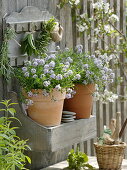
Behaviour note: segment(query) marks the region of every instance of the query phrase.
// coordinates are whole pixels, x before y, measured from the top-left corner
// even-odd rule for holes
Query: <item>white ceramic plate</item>
[[[76,115],[76,113],[74,112],[67,111],[63,111],[62,114],[67,115]]]

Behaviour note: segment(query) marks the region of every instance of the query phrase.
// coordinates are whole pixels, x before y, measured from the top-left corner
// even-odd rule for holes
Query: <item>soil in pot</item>
[[[76,117],[77,119],[90,118],[91,113],[92,109],[93,101],[93,97],[92,95],[95,90],[95,85],[93,84],[84,85],[80,84],[76,84],[75,87],[76,94],[75,94],[73,98],[69,99],[65,99],[64,104],[64,110],[69,111],[75,112],[76,113]]]

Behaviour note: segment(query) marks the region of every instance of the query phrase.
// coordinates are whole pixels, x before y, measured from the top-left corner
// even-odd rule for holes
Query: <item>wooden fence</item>
[[[82,37],[78,37],[76,33],[76,23],[72,23],[71,13],[71,9],[67,6],[60,10],[57,7],[58,1],[60,0],[1,0],[0,3],[0,41],[1,43],[2,35],[2,20],[5,15],[9,15],[10,13],[15,11],[19,12],[23,7],[28,6],[35,6],[39,8],[41,10],[47,10],[60,20],[61,25],[64,27],[64,33],[63,38],[59,45],[63,49],[66,47],[73,47],[77,44],[82,44],[84,48],[85,51],[91,51],[91,53],[94,53],[95,48],[94,43],[90,42],[88,39],[87,35],[85,33]],[[120,111],[121,113],[121,123],[123,123],[127,116],[127,102],[118,100],[114,103],[103,104],[100,102],[94,103],[93,114],[96,114],[97,120],[97,134],[99,137],[102,132],[104,124],[108,126],[110,118],[115,117],[115,112]],[[125,11],[126,13],[125,2],[127,0],[107,0],[111,5],[114,9],[116,13],[119,17],[120,21],[116,26],[121,29],[125,34],[126,32],[126,20]],[[89,155],[94,155],[93,143],[97,139],[93,139],[79,144],[80,150],[85,152]],[[92,0],[82,0],[81,5],[82,7],[81,12],[86,12],[90,13],[90,16],[93,12],[92,7],[92,3],[96,1]],[[5,85],[3,83],[1,78],[0,83],[0,99],[4,98]],[[124,95],[126,94],[126,90],[125,86],[121,85],[123,86],[118,86],[116,90],[118,94]],[[123,141],[127,142],[127,127],[126,129],[123,137]],[[100,39],[98,42],[99,47],[103,48],[103,44]],[[122,76],[123,74],[121,70],[116,71],[117,75],[118,75]],[[109,43],[114,43],[114,40],[111,39]],[[121,59],[125,60],[124,59],[123,56],[121,54]],[[109,41],[106,37],[105,38],[106,41]],[[119,39],[116,39],[117,42],[119,42]],[[91,34],[93,34],[93,32],[91,29]],[[76,148],[77,144],[73,147]],[[126,153],[126,159],[127,157],[127,151]],[[127,84],[125,81],[124,84]],[[94,24],[93,22],[93,26],[94,28]]]

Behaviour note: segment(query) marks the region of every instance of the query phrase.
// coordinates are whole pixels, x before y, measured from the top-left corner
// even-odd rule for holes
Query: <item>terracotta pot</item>
[[[69,99],[66,99],[64,103],[64,110],[69,111],[75,112],[76,114],[76,118],[79,119],[85,118],[89,118],[91,114],[93,102],[93,97],[92,95],[95,89],[95,85],[93,84],[84,85],[80,84],[76,84],[78,85],[75,85],[75,89],[76,93],[73,98]]]
[[[34,93],[38,93],[37,96],[27,97],[32,100],[33,100],[33,105],[29,106],[28,109],[28,113],[29,117],[30,117],[35,121],[40,124],[46,126],[55,126],[60,124],[61,122],[62,112],[63,108],[63,104],[65,97],[66,93],[65,92],[61,93],[60,91],[53,90],[53,92],[48,96],[44,96],[41,89],[37,90],[33,90],[35,89],[31,90]]]

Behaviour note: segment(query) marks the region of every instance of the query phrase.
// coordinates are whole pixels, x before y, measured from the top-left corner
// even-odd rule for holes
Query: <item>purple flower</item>
[[[43,74],[41,74],[40,77],[41,78],[45,77],[45,75]]]
[[[56,77],[56,75],[54,73],[50,75],[50,78],[55,79]]]
[[[49,67],[49,65],[47,63],[45,66],[44,64],[44,69],[48,69]]]
[[[31,65],[31,61],[25,60],[24,62],[25,66],[30,66]]]
[[[86,72],[86,73],[88,77],[91,73],[88,69]]]
[[[73,73],[73,71],[72,70],[68,70],[67,74],[70,75],[74,74]]]
[[[31,73],[35,74],[36,73],[36,69],[32,68],[31,71]]]
[[[65,65],[70,66],[70,64],[67,60],[67,62],[65,62]]]
[[[49,70],[48,69],[44,69],[44,74],[50,73],[49,72]]]
[[[44,81],[43,84],[46,88],[47,87],[50,85],[50,81]]]
[[[49,74],[53,74],[55,72],[53,70],[49,70]]]
[[[49,57],[49,59],[55,59],[56,57],[56,55],[55,54],[51,54]]]
[[[49,96],[49,93],[44,89],[42,92],[43,95],[45,96]]]
[[[72,93],[73,90],[70,88],[68,88],[67,91],[67,93]]]
[[[65,65],[64,64],[63,69],[68,69],[69,67],[69,65]]]
[[[111,79],[112,77],[114,80],[115,75],[116,74],[112,73],[109,75]]]
[[[25,77],[29,77],[29,72],[25,72],[24,75]]]
[[[102,69],[106,72],[108,72],[108,68],[106,67],[105,67]]]
[[[56,46],[56,51],[59,51],[60,50],[60,46]]]
[[[33,78],[37,78],[38,77],[35,73],[33,76]]]
[[[67,93],[69,94],[66,94],[66,98],[68,99],[72,98],[71,94]]]
[[[65,72],[64,77],[67,78],[68,76],[67,72],[66,74]]]
[[[56,77],[56,80],[62,80],[63,76],[60,74],[59,73]]]
[[[91,55],[91,58],[95,59],[96,58],[95,55]]]
[[[70,50],[69,49],[67,46],[65,49],[66,52]]]
[[[33,63],[33,66],[37,66],[38,64],[35,60]]]
[[[40,65],[44,65],[45,63],[44,59],[39,59],[38,64]]]
[[[81,76],[80,74],[76,74],[74,78],[74,79],[78,80],[82,77]]]
[[[77,53],[80,54],[82,53],[83,47],[82,45],[77,45],[76,48]]]
[[[88,69],[89,65],[87,64],[85,64],[83,65],[84,69]]]
[[[51,68],[55,67],[55,63],[56,62],[52,61],[49,63],[49,67],[53,67]]]
[[[22,70],[24,72],[28,71],[27,70],[27,67],[23,67]]]
[[[30,91],[28,92],[27,93],[28,97],[32,97],[33,95],[34,94]]]
[[[55,89],[59,91],[60,89],[61,91],[61,87],[59,83],[58,85],[55,86]]]
[[[102,80],[107,80],[107,76],[102,76]]]
[[[72,63],[73,61],[71,57],[68,57],[67,60],[67,62]]]
[[[76,49],[81,49],[82,50],[83,49],[83,45],[80,44],[76,46]]]

